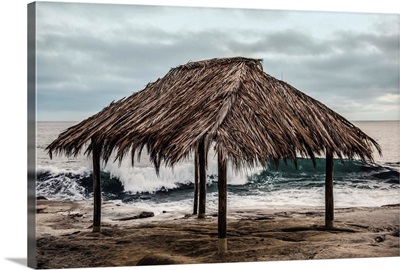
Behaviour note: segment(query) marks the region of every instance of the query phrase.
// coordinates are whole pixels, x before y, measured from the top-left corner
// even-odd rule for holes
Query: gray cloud
[[[251,49],[255,50],[258,49],[265,52],[289,55],[313,55],[315,56],[323,54],[327,54],[331,52],[331,48],[324,43],[318,41],[311,36],[301,32],[292,29],[288,29],[283,31],[275,32],[265,35],[261,41],[254,43]]]
[[[164,75],[170,68],[187,62],[217,57],[245,56],[264,59],[265,71],[275,77],[283,79],[302,91],[320,100],[340,112],[346,113],[351,118],[363,116],[363,108],[372,108],[385,119],[398,114],[378,112],[386,106],[377,99],[387,93],[398,94],[398,37],[396,31],[379,31],[383,26],[391,25],[383,14],[382,20],[361,30],[352,30],[350,26],[343,30],[316,29],[309,31],[294,24],[285,24],[286,19],[290,19],[293,13],[253,10],[203,9],[186,9],[189,18],[184,16],[179,8],[116,6],[68,4],[58,5],[40,3],[38,33],[37,37],[38,81],[38,111],[43,120],[70,111],[72,117],[79,117],[77,112],[86,117],[96,112],[111,102],[144,88],[146,84]],[[359,106],[359,112],[352,114],[351,106]],[[307,20],[308,12],[301,14]],[[364,118],[371,117],[365,111]],[[281,23],[279,30],[274,26]],[[53,22],[53,16],[60,19]]]

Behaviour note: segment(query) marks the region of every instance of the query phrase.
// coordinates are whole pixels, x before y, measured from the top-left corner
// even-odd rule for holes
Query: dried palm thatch
[[[216,149],[237,168],[244,166],[266,165],[268,160],[278,165],[280,159],[291,160],[295,164],[298,156],[311,158],[315,163],[315,156],[331,150],[339,158],[359,158],[363,161],[373,161],[373,147],[381,153],[379,144],[347,120],[320,102],[299,91],[292,86],[263,72],[261,60],[237,57],[192,62],[173,68],[162,78],[148,85],[142,90],[125,99],[112,103],[97,114],[66,130],[46,148],[50,154],[64,152],[67,156],[77,155],[85,143],[90,140],[101,145],[101,156],[107,162],[115,150],[116,159],[122,160],[129,152],[134,162],[135,155],[139,158],[145,146],[157,171],[162,161],[168,166],[172,166],[188,156],[198,148],[203,139],[207,150],[214,143]],[[85,153],[89,154],[91,150],[91,143]]]

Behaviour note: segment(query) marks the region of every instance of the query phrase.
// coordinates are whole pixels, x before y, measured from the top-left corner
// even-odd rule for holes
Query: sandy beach
[[[228,254],[218,254],[217,241],[217,213],[208,213],[205,219],[200,219],[188,213],[170,212],[166,209],[163,213],[148,217],[144,211],[133,206],[111,202],[103,202],[103,224],[101,233],[93,233],[91,229],[92,205],[91,201],[59,201],[37,200],[37,252],[38,268],[49,268],[126,266],[160,264],[178,264],[296,260],[350,258],[383,257],[400,256],[399,229],[399,205],[389,205],[371,208],[340,208],[335,210],[335,230],[324,230],[324,209],[287,208],[243,209],[228,209]]]

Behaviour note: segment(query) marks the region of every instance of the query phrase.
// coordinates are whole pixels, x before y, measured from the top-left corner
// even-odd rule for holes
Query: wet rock
[[[113,231],[108,229],[107,231],[107,229],[103,229],[101,232],[102,235],[107,236],[112,236],[113,232]]]
[[[148,254],[139,260],[136,265],[138,266],[153,265],[164,265],[183,264],[190,264],[195,262],[190,259],[182,256],[165,255],[155,254]]]
[[[77,234],[78,234],[82,231],[73,231],[75,232],[64,234],[61,235],[63,236],[71,236]]]
[[[144,211],[142,212],[138,215],[116,219],[113,220],[121,221],[125,221],[132,220],[136,219],[149,218],[154,216],[154,213],[152,212]]]
[[[130,240],[118,240],[120,241],[116,241],[117,246],[118,245],[127,244],[129,244],[133,242]]]
[[[45,211],[43,211],[47,208],[37,208],[36,211],[36,213],[45,213]]]
[[[375,241],[379,243],[379,242],[383,242],[385,240],[385,236],[377,236],[376,238],[375,236]]]
[[[154,215],[154,213],[152,212],[142,211],[144,212],[140,213],[139,218],[146,218],[153,217]]]
[[[113,219],[113,220],[118,221],[127,221],[131,220],[138,219],[138,215],[136,215],[134,216],[121,218],[117,219]]]
[[[83,214],[79,213],[71,213],[67,216],[74,218],[75,217],[83,217]]]

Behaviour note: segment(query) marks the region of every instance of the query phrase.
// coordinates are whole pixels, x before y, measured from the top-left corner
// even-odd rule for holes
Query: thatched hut
[[[297,157],[308,157],[315,163],[315,155],[326,155],[327,172],[326,179],[326,227],[333,227],[333,157],[354,159],[358,158],[366,162],[373,161],[373,147],[381,152],[379,144],[347,120],[320,102],[299,91],[289,84],[266,74],[262,69],[262,60],[237,57],[191,62],[172,69],[162,78],[148,85],[142,90],[127,98],[111,104],[100,112],[63,132],[47,147],[48,153],[64,153],[68,156],[78,154],[86,142],[90,142],[86,152],[93,155],[95,175],[98,175],[100,158],[107,162],[114,152],[115,159],[122,160],[127,154],[131,155],[133,165],[135,157],[139,158],[145,146],[157,171],[162,163],[168,166],[173,166],[193,153],[196,157],[196,167],[200,181],[200,200],[199,217],[204,216],[205,208],[206,158],[209,148],[214,147],[218,157],[218,179],[219,197],[218,232],[221,251],[226,250],[226,169],[228,161],[236,168],[264,165],[269,161],[277,165],[281,161],[291,160],[296,166]],[[95,176],[94,185],[99,187],[98,176]],[[95,202],[100,200],[100,195],[95,195]],[[100,227],[99,217],[94,227]]]

